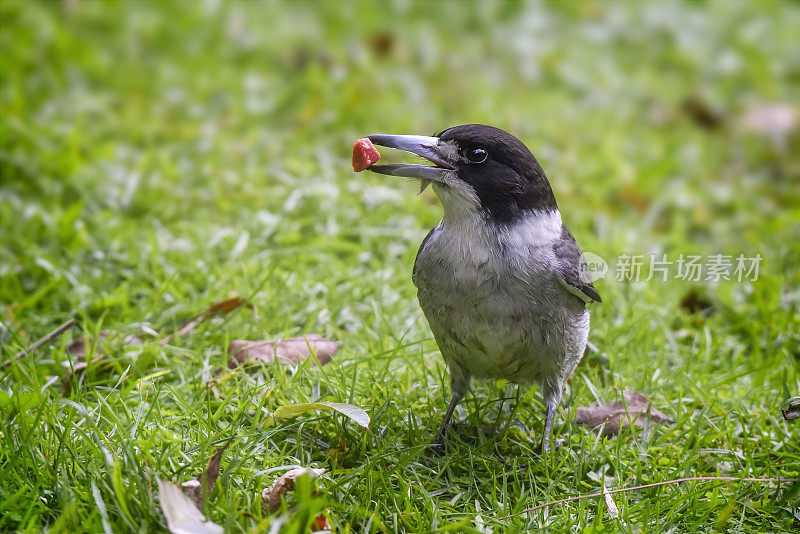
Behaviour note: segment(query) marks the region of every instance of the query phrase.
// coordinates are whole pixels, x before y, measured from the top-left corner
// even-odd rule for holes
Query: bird
[[[556,408],[562,399],[564,384],[574,372],[586,349],[590,326],[589,304],[603,301],[592,282],[584,256],[563,220],[549,181],[535,156],[517,137],[501,129],[483,124],[468,124],[451,127],[432,136],[380,134],[366,136],[375,145],[398,149],[423,157],[433,164],[378,164],[368,168],[375,173],[421,179],[421,193],[429,184],[444,207],[440,222],[424,237],[415,259],[412,278],[417,290],[419,303],[450,373],[451,401],[433,442],[435,454],[445,452],[446,433],[455,409],[471,388],[471,379],[504,379],[517,384],[538,384],[546,409],[544,432],[538,450],[548,455],[551,450],[551,431]]]

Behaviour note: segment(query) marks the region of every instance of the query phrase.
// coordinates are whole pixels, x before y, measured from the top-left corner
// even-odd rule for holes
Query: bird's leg
[[[449,404],[447,412],[437,432],[436,437],[433,443],[433,451],[435,455],[443,454],[445,450],[445,434],[455,409],[459,402],[464,398],[464,391],[453,391],[451,400]]]
[[[547,403],[547,410],[544,433],[540,449],[543,453],[549,455],[550,451],[550,440],[552,424],[554,416],[555,410],[555,403],[551,401]]]
[[[553,419],[554,417],[555,407],[554,403],[551,402],[547,404],[547,412],[546,417],[545,428],[542,445],[543,452],[546,454],[550,454],[550,439]]]

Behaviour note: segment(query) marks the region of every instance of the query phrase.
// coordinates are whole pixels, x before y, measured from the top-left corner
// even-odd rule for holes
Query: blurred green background
[[[565,460],[545,477],[504,483],[503,498],[487,496],[505,462],[451,464],[447,482],[414,465],[444,409],[447,376],[415,299],[410,273],[418,243],[442,213],[430,190],[417,198],[414,182],[350,171],[352,141],[370,133],[430,134],[460,123],[487,123],[512,132],[530,147],[550,178],[565,219],[581,246],[612,263],[622,254],[762,255],[759,281],[596,282],[605,302],[594,308],[592,341],[602,352],[579,367],[561,422],[569,421],[570,406],[614,397],[613,387],[642,390],[679,422],[657,439],[675,444],[692,428],[696,439],[654,465],[648,481],[683,473],[798,471],[797,427],[776,419],[777,407],[800,389],[800,193],[798,106],[800,99],[800,9],[794,2],[132,2],[4,0],[0,5],[0,223],[0,305],[4,360],[74,315],[88,336],[106,327],[127,333],[167,333],[211,304],[236,294],[252,297],[256,313],[240,312],[167,346],[119,347],[109,356],[116,372],[88,372],[68,397],[86,408],[109,411],[90,433],[58,426],[73,411],[51,380],[70,365],[62,344],[85,335],[74,331],[65,340],[2,371],[0,387],[8,396],[33,391],[39,411],[4,408],[4,526],[11,528],[87,525],[103,529],[91,483],[106,498],[115,529],[164,527],[151,488],[156,473],[192,472],[205,463],[196,453],[209,451],[238,416],[254,426],[230,467],[232,488],[207,506],[208,515],[235,531],[262,524],[237,512],[259,513],[257,493],[269,479],[262,470],[290,463],[326,465],[334,482],[315,509],[331,509],[338,529],[429,530],[458,520],[463,528],[480,528],[477,516],[499,528],[601,528],[603,511],[590,505],[579,513],[504,519],[506,515],[547,499],[598,489],[589,475],[610,464],[619,484],[630,482],[611,441],[600,446],[611,456]],[[313,331],[344,341],[342,350],[321,379],[312,368],[293,376],[235,374],[212,401],[197,385],[225,363],[228,340],[289,336]],[[321,395],[324,399],[354,402],[373,415],[372,438],[325,420],[263,436],[247,402],[267,409]],[[787,529],[798,520],[777,504],[751,516],[734,503],[758,498],[733,492],[731,500],[675,504],[678,530],[746,514],[739,527]],[[523,432],[490,440],[508,457],[522,457],[541,430],[540,401],[528,395]],[[657,530],[665,509],[631,502],[626,520]],[[345,467],[372,473],[337,477],[340,461],[306,439],[310,427],[316,440],[351,451]],[[160,369],[172,370],[151,393],[162,405],[142,396],[135,380]],[[412,455],[382,468],[382,448],[417,447]],[[702,447],[729,450],[730,459],[698,460]],[[595,442],[589,430],[574,428],[574,450]],[[422,481],[414,489],[375,473],[392,472]],[[163,414],[134,425],[131,405]],[[126,458],[117,472],[104,463],[103,449]],[[471,404],[460,416],[477,427],[482,417]],[[131,495],[121,497],[112,474],[123,473]],[[459,489],[455,473],[487,483]],[[497,386],[480,387],[478,399],[498,398]],[[740,441],[743,428],[764,442]],[[145,449],[163,452],[140,462]],[[686,297],[700,299],[703,314]]]

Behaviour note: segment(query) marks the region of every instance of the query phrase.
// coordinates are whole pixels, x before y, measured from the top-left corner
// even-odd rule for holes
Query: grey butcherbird
[[[413,281],[417,287],[419,302],[450,372],[452,400],[434,442],[440,452],[444,447],[445,432],[455,408],[469,389],[471,378],[503,378],[515,383],[538,382],[548,410],[541,449],[549,454],[551,429],[555,408],[561,399],[564,382],[572,375],[584,352],[589,331],[589,302],[602,300],[588,276],[588,268],[575,239],[564,224],[548,180],[533,154],[514,135],[490,126],[470,124],[450,128],[433,137],[409,135],[368,135],[373,144],[404,150],[428,159],[435,165],[399,164],[373,165],[370,170],[383,174],[421,178],[425,187],[431,183],[444,208],[444,217],[424,238],[413,267]]]

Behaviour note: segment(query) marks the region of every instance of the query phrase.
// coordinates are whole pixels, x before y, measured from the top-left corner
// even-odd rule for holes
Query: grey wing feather
[[[602,299],[590,280],[588,266],[574,238],[566,226],[562,226],[562,233],[561,238],[553,247],[557,262],[558,273],[562,284],[566,289],[586,303],[593,302],[602,302]]]
[[[419,257],[431,237],[434,233],[439,227],[439,224],[429,231],[423,240],[418,250],[415,260],[412,273],[412,279],[416,287],[417,284],[416,279],[417,268]]]

